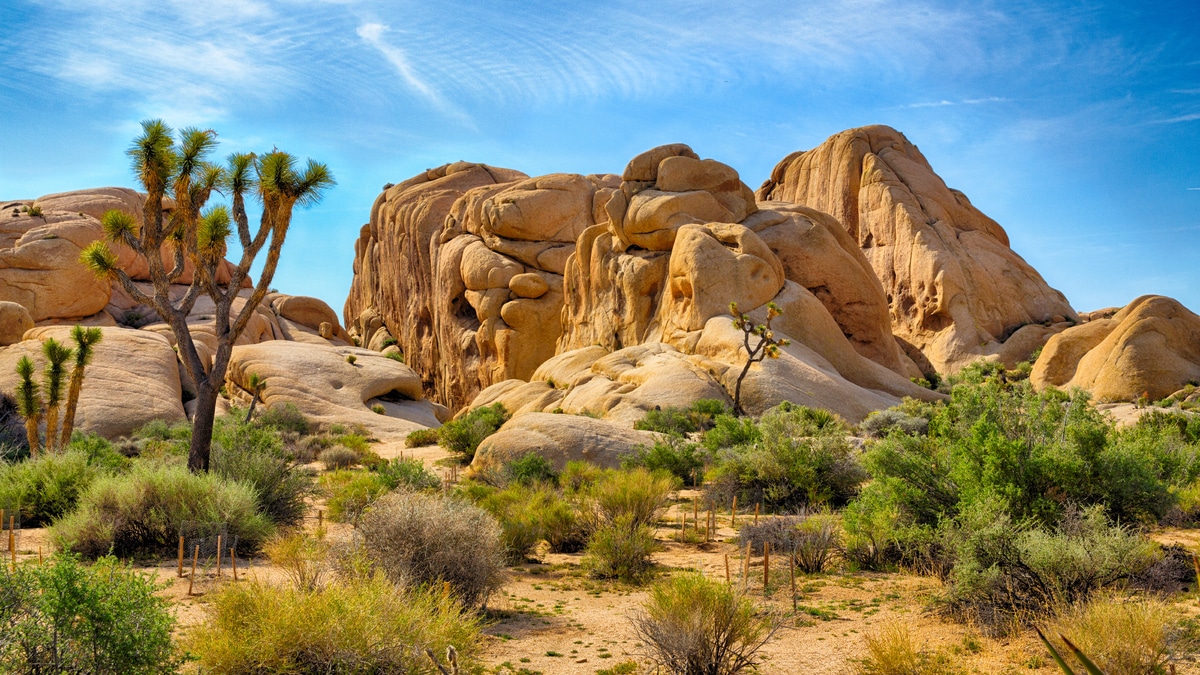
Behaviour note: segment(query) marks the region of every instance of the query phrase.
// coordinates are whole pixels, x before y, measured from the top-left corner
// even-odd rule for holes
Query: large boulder
[[[250,404],[249,379],[252,374],[258,375],[264,383],[261,399],[263,405],[292,404],[313,421],[320,424],[361,424],[380,440],[400,440],[413,430],[437,426],[444,411],[424,397],[419,376],[408,366],[369,350],[347,346],[340,347],[278,340],[234,347],[226,377],[226,388],[234,400],[244,405]],[[382,413],[372,410],[380,405]]]
[[[99,222],[87,215],[44,210],[40,216],[30,215],[27,202],[10,202],[0,206],[0,300],[23,305],[35,322],[53,319],[86,317],[100,312],[108,302],[112,288],[108,281],[99,279],[79,261],[83,249],[103,234]]]
[[[101,328],[104,337],[95,347],[93,362],[87,367],[76,419],[76,429],[111,438],[129,434],[146,423],[157,420],[173,423],[185,421],[180,378],[175,353],[166,339],[152,332],[115,327]],[[19,383],[14,366],[21,356],[29,356],[37,365],[45,362],[41,354],[42,340],[52,338],[70,345],[70,326],[37,327],[27,333],[26,340],[7,347],[0,347],[0,391],[11,393]]]
[[[1078,317],[1061,293],[1049,287],[1039,274],[1009,247],[1008,235],[998,224],[975,208],[963,194],[946,186],[914,144],[887,126],[872,126],[840,132],[813,150],[794,153],[780,162],[757,193],[759,199],[794,202],[828,213],[839,221],[863,251],[881,282],[890,308],[892,331],[924,370],[952,371],[984,355],[1012,359],[1011,349],[1001,355],[1005,341],[1018,329],[1029,324],[1077,322]]]
[[[23,341],[25,332],[33,328],[34,324],[32,317],[25,307],[17,303],[6,301],[0,301],[0,346],[6,346]]]
[[[1100,402],[1132,401],[1144,396],[1152,400],[1164,398],[1190,384],[1200,384],[1200,318],[1177,301],[1166,297],[1150,295],[1139,297],[1110,318],[1097,318],[1051,337],[1034,365],[1031,380],[1036,388],[1056,387],[1063,388],[1079,387],[1087,390]]]
[[[618,468],[623,456],[632,453],[638,446],[652,446],[658,436],[654,433],[629,429],[589,417],[565,414],[529,413],[515,416],[480,444],[471,465],[472,472],[484,472],[531,453],[537,453],[549,460],[556,471],[561,471],[569,461],[580,460],[608,468]]]

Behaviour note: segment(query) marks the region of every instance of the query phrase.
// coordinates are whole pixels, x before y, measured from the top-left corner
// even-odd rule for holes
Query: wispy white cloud
[[[943,107],[961,105],[978,105],[983,104],[1009,102],[1009,98],[991,96],[980,98],[964,99],[956,101],[944,100],[925,102],[918,102],[901,106],[902,108],[913,109]]]
[[[356,28],[356,34],[367,44],[382,55],[401,77],[409,87],[439,109],[452,114],[470,124],[470,117],[454,105],[436,88],[419,75],[413,66],[406,50],[391,44],[384,38],[389,32],[389,27],[380,23],[364,23]]]
[[[1186,188],[1186,190],[1191,191],[1200,191],[1200,187],[1188,187],[1190,188]]]
[[[1151,120],[1149,124],[1174,124],[1190,122],[1200,120],[1200,113],[1191,113],[1164,119]]]

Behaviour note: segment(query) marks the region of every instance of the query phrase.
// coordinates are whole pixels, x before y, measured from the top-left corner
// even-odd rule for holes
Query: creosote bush
[[[337,445],[321,451],[316,458],[330,471],[344,469],[358,465],[361,460],[360,454],[354,450],[340,445]]]
[[[323,527],[312,534],[299,528],[295,528],[278,533],[265,544],[264,551],[272,562],[283,570],[284,574],[296,589],[310,591],[322,587],[326,577],[331,570],[330,558],[331,546],[325,538],[325,532]]]
[[[439,440],[439,431],[435,428],[429,429],[421,429],[411,432],[406,436],[405,445],[408,448],[424,447],[438,444]]]
[[[651,555],[660,549],[654,537],[653,529],[637,521],[631,513],[624,513],[611,522],[603,524],[592,532],[587,543],[583,565],[594,577],[613,578],[635,583],[644,580],[654,567]]]
[[[666,471],[678,478],[684,485],[696,486],[698,479],[703,479],[703,469],[710,456],[702,446],[688,441],[678,436],[666,436],[649,447],[638,446],[628,455],[622,458],[622,468],[644,467],[652,471]]]
[[[380,498],[361,520],[358,531],[362,554],[369,566],[383,571],[393,582],[406,586],[438,586],[442,582],[449,582],[454,595],[466,605],[474,607],[486,604],[487,599],[503,582],[504,559],[499,527],[491,515],[470,503],[451,497],[396,490]]]
[[[97,675],[159,675],[176,672],[182,662],[172,643],[171,633],[175,620],[168,600],[155,595],[160,588],[151,575],[138,573],[111,557],[102,558],[93,565],[84,565],[71,555],[57,555],[43,565],[21,564],[13,570],[7,565],[0,566],[0,668],[2,672],[28,675],[82,673]]]
[[[1087,602],[1071,606],[1041,627],[1043,632],[1060,654],[1070,654],[1058,636],[1065,635],[1107,675],[1141,675],[1149,673],[1166,673],[1173,657],[1194,652],[1200,645],[1195,643],[1195,637],[1186,635],[1180,624],[1183,617],[1165,601],[1156,597],[1130,598],[1125,599],[1112,596],[1099,596]]]
[[[401,488],[406,488],[419,491],[439,488],[442,483],[442,479],[426,468],[423,462],[417,459],[408,459],[394,458],[373,468],[373,472],[378,476],[380,481],[390,490]]]
[[[19,510],[23,526],[32,527],[47,524],[71,511],[81,495],[102,472],[99,468],[91,464],[86,453],[78,450],[70,450],[63,454],[43,453],[36,458],[10,464],[0,462],[0,506],[6,507],[10,506]]]
[[[438,437],[442,446],[451,451],[458,454],[464,463],[470,463],[473,459],[476,451],[484,439],[497,431],[511,417],[501,402],[488,406],[484,406],[474,409],[438,428]]]
[[[320,480],[321,488],[326,497],[327,515],[332,521],[348,523],[357,527],[362,516],[371,505],[391,489],[388,484],[379,474],[373,472],[339,469],[323,475]]]
[[[254,490],[259,511],[279,525],[294,525],[302,520],[308,509],[306,498],[315,492],[315,486],[311,475],[297,464],[286,450],[277,427],[259,422],[244,422],[240,411],[235,410],[217,421],[213,434],[213,446],[210,458],[210,472],[227,479],[248,483]],[[287,417],[276,417],[283,421]]]
[[[479,641],[479,620],[452,597],[443,597],[439,589],[398,589],[381,575],[362,578],[352,577],[343,584],[330,584],[311,590],[273,586],[257,581],[224,585],[208,605],[208,619],[189,631],[183,643],[198,659],[202,672],[214,675],[240,675],[246,673],[396,673],[433,675],[437,673],[419,646],[441,654],[452,645],[469,661]]]
[[[582,491],[581,500],[585,518],[596,524],[613,524],[623,517],[628,516],[634,524],[640,526],[653,525],[666,507],[671,494],[679,488],[679,480],[665,472],[652,472],[644,468],[639,467],[629,470],[605,470],[587,487]]]
[[[237,538],[238,551],[254,552],[274,530],[270,519],[258,512],[256,495],[250,484],[231,481],[214,474],[191,474],[184,466],[142,461],[125,474],[99,477],[80,498],[76,510],[56,522],[52,528],[52,537],[61,549],[93,558],[110,553],[122,557],[175,555],[181,523],[186,521],[226,524],[228,536]]]
[[[748,599],[739,595],[728,585],[708,579],[699,574],[690,573],[674,577],[653,586],[643,612],[634,619],[634,631],[646,646],[650,660],[667,672],[676,675],[730,675],[752,671],[758,661],[757,652],[777,631],[777,622],[772,615],[759,613]]]

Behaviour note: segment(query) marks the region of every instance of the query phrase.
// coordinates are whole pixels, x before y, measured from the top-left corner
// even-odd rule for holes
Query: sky
[[[1146,293],[1170,295],[1200,313],[1200,2],[979,1],[965,2],[787,0],[774,2],[408,2],[367,0],[2,0],[0,15],[0,201],[106,185],[136,186],[124,153],[145,118],[217,130],[221,154],[279,149],[328,163],[338,182],[319,205],[297,212],[273,286],[289,294],[319,296],[340,312],[351,282],[354,243],[382,186],[449,162],[465,160],[541,173],[619,173],[631,157],[658,144],[681,142],[736,169],[756,189],[780,159],[844,129],[871,124],[893,125],[919,146],[937,173],[1008,230],[1013,247],[1080,311],[1122,305]]]

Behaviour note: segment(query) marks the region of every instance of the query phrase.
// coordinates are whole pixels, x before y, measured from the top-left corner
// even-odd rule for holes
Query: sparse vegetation
[[[611,522],[606,522],[593,531],[588,540],[583,566],[595,576],[602,578],[614,578],[629,582],[639,582],[645,579],[654,566],[650,555],[660,549],[649,526],[639,522],[632,513],[624,513]]]
[[[509,414],[500,402],[492,405],[479,407],[445,424],[438,429],[438,437],[441,445],[452,452],[457,453],[464,463],[470,463],[473,459],[476,451],[484,439],[497,431],[509,418]]]
[[[1123,599],[1109,596],[1103,596],[1072,606],[1043,626],[1043,633],[1058,652],[1065,655],[1073,651],[1064,644],[1060,636],[1065,636],[1107,675],[1138,675],[1148,673],[1166,673],[1172,658],[1185,653],[1192,653],[1200,646],[1183,634],[1179,624],[1181,619],[1177,611],[1161,599],[1153,597]]]
[[[406,436],[405,445],[408,448],[412,448],[436,445],[439,441],[439,432],[435,427],[430,429],[421,429],[411,432]]]

